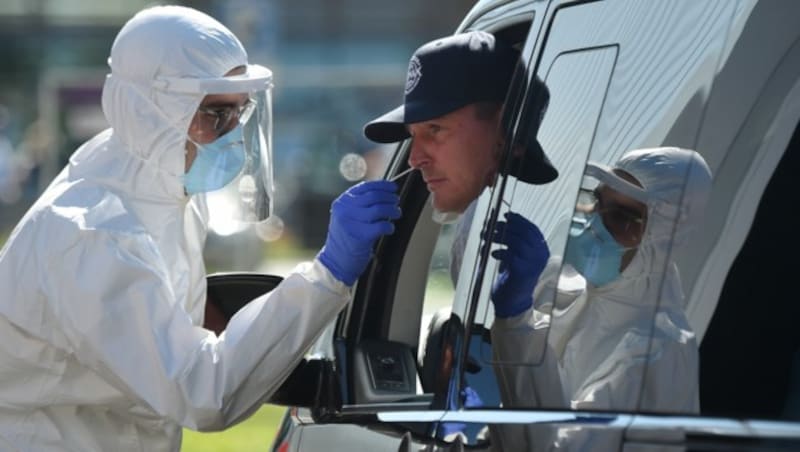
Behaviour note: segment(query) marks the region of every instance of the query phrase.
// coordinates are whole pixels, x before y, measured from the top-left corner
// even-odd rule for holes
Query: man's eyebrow
[[[429,131],[441,131],[447,129],[448,127],[447,125],[437,120],[435,120],[428,122],[425,126],[425,128]]]

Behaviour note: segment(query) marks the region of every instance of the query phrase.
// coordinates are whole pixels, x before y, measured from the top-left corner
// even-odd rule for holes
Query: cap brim
[[[648,194],[644,189],[622,178],[612,171],[613,169],[603,164],[595,162],[587,162],[585,174],[595,178],[620,193],[643,203],[647,203],[648,199]]]
[[[404,140],[410,137],[405,124],[405,107],[402,105],[371,121],[364,126],[364,135],[370,140],[379,143],[392,143]]]
[[[558,176],[558,171],[551,163],[537,140],[532,140],[528,145],[524,155],[516,158],[512,164],[516,171],[515,177],[523,182],[539,185],[546,184],[555,180]]]
[[[372,141],[380,143],[393,143],[410,138],[406,125],[431,120],[445,115],[465,106],[464,99],[451,101],[445,101],[409,102],[394,109],[371,121],[364,126],[364,135]]]

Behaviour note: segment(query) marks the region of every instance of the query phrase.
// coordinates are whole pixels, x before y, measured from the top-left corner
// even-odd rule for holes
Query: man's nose
[[[408,161],[409,166],[419,169],[426,165],[430,162],[430,158],[421,140],[416,139],[412,139],[411,148],[409,156]]]

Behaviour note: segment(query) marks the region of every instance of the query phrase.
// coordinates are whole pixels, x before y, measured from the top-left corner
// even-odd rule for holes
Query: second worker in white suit
[[[638,411],[687,414],[699,412],[698,377],[698,345],[684,312],[684,296],[674,254],[686,245],[692,229],[699,226],[711,187],[711,174],[700,153],[690,150],[666,147],[627,151],[612,169],[589,161],[580,198],[574,213],[564,256],[549,258],[548,247],[535,224],[514,213],[498,225],[493,238],[508,248],[496,251],[502,269],[491,294],[496,316],[491,329],[493,357],[504,406],[607,411]],[[619,445],[618,431],[568,427],[561,428],[556,438],[520,427],[515,434],[502,435],[503,447],[522,450],[615,450]]]

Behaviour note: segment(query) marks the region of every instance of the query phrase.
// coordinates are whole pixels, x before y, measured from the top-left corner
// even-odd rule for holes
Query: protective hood
[[[247,53],[237,38],[224,26],[212,18],[193,9],[176,6],[163,6],[144,10],[128,21],[118,34],[112,46],[109,64],[111,69],[104,86],[102,98],[103,111],[113,131],[111,137],[127,155],[100,156],[90,150],[79,153],[72,158],[75,164],[83,166],[82,161],[95,161],[91,173],[107,175],[106,181],[124,190],[160,198],[185,199],[182,179],[185,169],[185,154],[186,132],[193,116],[204,96],[202,93],[183,93],[158,89],[155,81],[160,78],[220,78],[235,67],[247,65]],[[97,171],[100,165],[104,166],[103,171]]]
[[[544,358],[557,360],[566,403],[573,409],[636,410],[671,412],[696,412],[698,407],[697,376],[698,366],[697,345],[683,309],[684,298],[677,267],[672,259],[675,247],[684,245],[692,227],[701,221],[701,215],[711,187],[711,174],[702,157],[694,151],[675,148],[654,148],[627,152],[615,166],[633,176],[642,186],[638,187],[619,177],[609,168],[597,163],[588,163],[587,174],[617,191],[645,203],[648,213],[642,240],[632,261],[613,282],[594,288],[558,256],[552,258],[545,269],[534,292],[536,311],[525,313],[529,318],[516,320],[536,325],[531,336],[521,340],[501,333],[514,327],[497,320],[498,327],[493,330],[493,340],[514,342],[504,346],[518,350],[522,346],[515,343],[535,344],[537,334],[546,339],[548,354],[543,355],[543,348],[528,346],[532,351],[520,361],[538,363],[537,371],[545,371]],[[507,373],[524,367],[507,366]],[[673,381],[684,381],[688,384],[676,387]]]
[[[706,203],[710,193],[712,179],[710,170],[703,158],[696,151],[670,147],[637,150],[627,153],[615,166],[629,173],[639,181],[647,195],[648,215],[649,219],[645,238],[652,242],[672,242],[673,246],[684,245],[691,230],[699,224]]]
[[[592,163],[596,177],[613,188],[647,204],[647,220],[643,236],[635,256],[618,280],[597,290],[601,293],[614,294],[637,304],[660,302],[682,307],[683,296],[677,269],[672,261],[674,250],[686,244],[693,228],[700,224],[704,208],[711,189],[712,178],[709,168],[700,154],[694,151],[672,147],[662,147],[636,150],[626,153],[614,167],[630,174],[641,184],[641,188],[636,187],[614,174],[610,169]],[[621,291],[621,287],[628,287],[626,291]],[[626,292],[628,296],[621,296]]]
[[[159,89],[156,80],[167,77],[196,78],[220,77],[235,67],[247,64],[247,55],[241,43],[227,28],[211,17],[190,8],[175,6],[146,8],[123,25],[112,46],[109,61],[111,70],[106,79],[102,96],[103,111],[111,127],[86,143],[71,156],[68,170],[53,183],[60,183],[62,178],[87,186],[102,187],[120,198],[154,240],[161,256],[171,264],[168,271],[177,299],[184,300],[186,310],[197,317],[205,296],[198,283],[206,275],[201,254],[207,232],[208,210],[197,203],[189,203],[184,188],[186,131],[197,108],[204,97],[203,93],[184,93]]]
[[[221,77],[233,68],[247,64],[247,54],[239,40],[224,26],[212,18],[193,9],[176,6],[162,6],[143,10],[128,21],[119,32],[112,46],[109,61],[111,70],[106,79],[102,96],[103,111],[111,128],[88,142],[72,155],[66,178],[92,186],[101,186],[120,197],[154,239],[161,255],[172,264],[168,270],[177,298],[186,300],[185,310],[196,312],[205,296],[204,291],[192,290],[205,272],[202,262],[202,251],[209,211],[196,203],[189,204],[184,188],[186,133],[195,111],[204,97],[203,93],[186,93],[159,89],[156,81],[162,78],[202,78]]]

